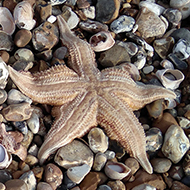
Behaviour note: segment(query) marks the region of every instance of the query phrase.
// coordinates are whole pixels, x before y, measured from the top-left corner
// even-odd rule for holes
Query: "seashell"
[[[0,72],[1,70],[0,74],[1,72],[0,79],[0,87],[1,89],[5,88],[7,81],[7,79],[9,74],[6,63],[3,61],[1,57],[0,58]]]
[[[174,69],[175,70],[169,69],[165,69],[161,70],[158,70],[156,73],[156,75],[162,83],[164,87],[165,87],[169,89],[174,90],[179,87],[180,83],[184,80],[184,76],[182,72],[180,70]]]
[[[33,10],[31,4],[25,1],[21,1],[23,2],[18,3],[15,8],[13,13],[14,19],[16,24],[19,29],[25,29],[29,30],[33,29],[36,23],[36,22],[33,18]]]
[[[160,65],[166,69],[174,69],[174,67],[172,63],[168,60],[165,59],[161,61],[160,64]]]
[[[8,167],[12,161],[12,155],[11,154],[7,152],[6,148],[1,144],[0,145],[0,169],[3,169]]]
[[[181,0],[175,1],[177,0],[171,0],[170,3],[170,7],[178,9],[182,14],[182,19],[183,19],[187,18],[190,14],[190,0]]]
[[[115,43],[115,41],[112,36],[110,32],[102,31],[100,32],[99,32],[91,37],[89,41],[90,44],[94,51],[99,52],[104,51],[111,48]]]
[[[0,7],[0,16],[1,14],[0,20],[0,24],[2,28],[1,30],[2,30],[8,34],[8,35],[12,35],[14,33],[15,29],[15,25],[13,17],[10,11],[5,7]]]
[[[106,164],[105,168],[104,171],[105,169],[105,174],[110,178],[114,180],[120,180],[124,178],[130,174],[131,170],[131,169],[124,164],[123,163],[108,161]]]

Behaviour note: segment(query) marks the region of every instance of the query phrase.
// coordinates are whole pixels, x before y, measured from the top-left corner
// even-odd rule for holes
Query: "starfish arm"
[[[11,67],[10,66],[8,67],[10,76],[13,81],[21,91],[23,93],[29,97],[34,101],[41,103],[43,103],[53,105],[61,105],[68,102],[73,100],[80,92],[84,91],[86,83],[79,78],[77,74],[66,66],[64,65],[59,65],[51,68],[46,71],[33,74],[29,72],[19,72],[15,70]]]
[[[81,137],[85,134],[93,127],[97,125],[97,121],[96,120],[98,103],[93,93],[87,92],[89,93],[85,93],[81,94],[77,97],[71,102],[69,104],[58,107],[53,110],[53,115],[55,115],[55,121],[52,127],[48,133],[44,142],[39,151],[38,156],[39,159],[41,164],[45,161],[48,156],[53,153],[59,148],[67,144],[76,138]]]
[[[99,73],[98,69],[96,68],[97,66],[95,59],[95,55],[94,52],[91,47],[86,41],[82,40],[74,35],[70,30],[68,27],[67,23],[65,21],[62,16],[57,16],[57,19],[60,32],[60,38],[62,42],[62,44],[66,46],[68,48],[69,52],[69,57],[68,66],[74,70],[80,77],[87,78],[91,76],[91,77]]]
[[[145,148],[146,146],[146,141],[144,131],[142,127],[133,113],[131,109],[127,104],[125,105],[121,102],[109,94],[105,93],[104,92],[104,96],[98,96],[99,106],[97,118],[98,123],[105,129],[105,131],[109,137],[118,141],[127,151],[130,155],[131,156],[137,159],[141,165],[147,172],[151,174],[152,172],[152,167],[147,157]]]
[[[100,83],[101,88],[105,89],[110,92],[108,93],[113,93],[123,100],[124,103],[129,105],[132,110],[137,110],[154,101],[158,99],[167,98],[175,99],[176,98],[176,94],[170,90],[154,85],[140,85],[133,81],[128,71],[117,68],[110,68],[103,70],[101,73],[101,85]]]

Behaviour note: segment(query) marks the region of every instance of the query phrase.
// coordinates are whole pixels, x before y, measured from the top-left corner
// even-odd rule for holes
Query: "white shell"
[[[102,31],[100,32],[99,32],[96,34],[92,36],[91,37],[89,41],[90,44],[94,51],[99,52],[104,51],[111,48],[115,43],[115,41],[112,36],[110,32]]]
[[[162,83],[164,87],[169,89],[174,90],[179,87],[180,83],[184,80],[184,76],[182,72],[180,70],[174,69],[175,70],[169,69],[164,69],[162,70],[158,70],[156,73],[156,75]]]
[[[174,67],[172,63],[170,61],[166,59],[165,59],[161,61],[160,64],[163,68],[168,69],[174,69]]]
[[[1,143],[0,145],[0,169],[3,169],[8,167],[12,161],[12,155],[9,153],[7,151],[3,145]]]
[[[2,30],[8,34],[8,35],[12,35],[14,33],[15,29],[15,25],[13,17],[10,11],[5,7],[0,7],[0,24],[2,28]]]
[[[131,169],[124,164],[123,163],[108,161],[106,164],[105,168],[104,171],[105,169],[105,174],[110,178],[114,180],[120,180],[124,178],[130,174],[131,170]]]
[[[18,3],[15,8],[13,13],[14,19],[16,24],[19,29],[25,29],[29,30],[33,29],[36,23],[36,22],[33,18],[33,10],[31,4],[25,1],[21,1],[23,2]]]
[[[6,63],[3,61],[1,57],[0,58],[0,74],[1,72],[0,79],[0,88],[3,89],[5,88],[7,81],[7,79],[9,74]]]

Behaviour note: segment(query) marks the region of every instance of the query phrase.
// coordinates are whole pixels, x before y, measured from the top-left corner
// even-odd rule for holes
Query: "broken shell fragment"
[[[165,87],[169,89],[174,90],[179,87],[180,83],[184,80],[184,76],[182,72],[180,70],[174,69],[175,70],[169,69],[165,69],[161,70],[158,70],[156,73],[156,75],[162,83],[164,87]]]
[[[15,22],[15,23],[19,29],[25,29],[29,30],[33,29],[34,25],[35,27],[36,22],[33,18],[33,10],[31,4],[25,1],[21,1],[23,2],[18,3],[15,8],[13,14]]]
[[[11,154],[7,152],[6,148],[1,144],[0,145],[0,169],[2,169],[7,168],[10,164],[12,160],[12,155]]]
[[[120,180],[124,178],[130,174],[131,170],[131,169],[124,164],[119,162],[115,162],[109,161],[106,163],[105,170],[105,174],[110,178],[116,180]]]
[[[99,32],[91,37],[89,41],[90,44],[94,51],[99,52],[104,51],[111,48],[115,43],[115,41],[112,36],[110,32],[102,31],[100,32]]]
[[[2,59],[1,57],[0,60],[0,87],[1,89],[5,88],[6,84],[7,84],[7,80],[9,73],[7,69],[7,65],[6,64]]]
[[[0,7],[0,16],[1,14],[0,20],[1,30],[2,30],[8,34],[8,35],[12,35],[14,33],[15,29],[15,25],[13,17],[10,11],[5,7]]]

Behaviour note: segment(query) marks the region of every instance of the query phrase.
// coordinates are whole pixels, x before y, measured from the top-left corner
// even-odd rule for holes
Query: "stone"
[[[145,66],[143,69],[143,73],[146,74],[151,74],[149,73],[153,72],[154,68],[155,67],[151,65],[149,66]]]
[[[172,178],[176,180],[181,180],[184,176],[184,174],[183,169],[181,165],[172,165],[172,166],[168,172],[169,176]]]
[[[64,189],[70,189],[76,186],[77,184],[70,179],[67,175],[67,170],[65,173],[64,171],[63,177],[63,181],[61,187]]]
[[[0,183],[3,183],[4,184],[8,181],[12,179],[12,177],[11,173],[7,170],[2,169],[1,171],[0,169],[0,174],[1,178],[0,179]]]
[[[2,183],[0,183],[0,190],[6,190],[6,186]]]
[[[13,50],[14,44],[12,40],[11,36],[10,36],[4,32],[2,31],[0,31],[0,50],[11,51]]]
[[[186,190],[190,190],[190,188],[182,183],[178,181],[174,181],[172,185],[171,190],[182,190],[180,189]]]
[[[5,183],[6,189],[7,190],[29,190],[27,185],[23,180],[19,179],[13,179],[11,180],[10,180]]]
[[[161,61],[160,64],[163,68],[168,69],[174,69],[174,67],[172,63],[170,61],[166,59],[165,59]]]
[[[27,135],[28,131],[28,129],[27,125],[25,121],[14,121],[16,122],[12,122],[12,123],[16,129],[20,131],[22,134]]]
[[[176,164],[177,163],[180,161],[189,148],[190,144],[189,145],[189,141],[182,128],[176,125],[171,125],[166,132],[164,139],[164,142],[162,147],[162,151],[164,155],[168,158],[174,163]]]
[[[24,47],[29,43],[32,38],[32,32],[31,34],[30,30],[22,29],[18,31],[15,35],[14,40],[14,44],[18,47]]]
[[[169,112],[165,112],[164,114],[163,112],[163,115],[161,119],[160,118],[155,120],[152,125],[154,127],[156,127],[160,129],[163,134],[165,134],[165,133],[170,126],[174,124],[174,125],[178,125],[177,121],[175,119]]]
[[[28,154],[25,160],[25,163],[29,165],[31,167],[37,164],[38,164],[38,160],[35,156]]]
[[[78,140],[73,140],[72,142],[64,146],[58,150],[55,156],[54,161],[59,165],[67,169],[71,167],[78,166],[84,164],[86,164],[92,167],[93,161],[93,154],[91,150],[83,143]]]
[[[1,89],[0,90],[0,105],[2,105],[7,99],[7,92],[5,90]]]
[[[84,9],[90,7],[90,3],[86,0],[77,0],[77,7],[80,9]]]
[[[135,22],[135,19],[134,18],[130,16],[123,15],[121,16],[112,22],[110,26],[111,31],[112,31],[117,34],[120,33],[124,32],[128,32],[132,30],[134,26]]]
[[[51,22],[46,21],[39,26],[33,30],[32,35],[32,42],[35,49],[35,50],[40,51],[41,51],[45,50],[50,49],[56,45],[58,43],[59,39],[59,32],[57,27],[50,23]],[[48,32],[48,36],[47,34]]]
[[[34,62],[22,60],[17,60],[17,62],[16,60],[12,66],[15,70],[20,71],[22,70],[27,71],[32,68],[34,64],[32,63]]]
[[[180,29],[175,30],[169,35],[174,38],[176,42],[181,39],[183,39],[187,41],[189,44],[190,42],[190,31],[188,29],[184,28],[180,28]]]
[[[138,30],[143,38],[148,38],[158,36],[160,36],[164,34],[168,26],[167,25],[167,21],[165,20],[161,17],[159,17],[154,13],[146,8],[141,8],[139,15],[139,16],[136,21],[136,23],[138,26]]]
[[[28,132],[24,137],[23,141],[20,143],[26,148],[28,148],[30,145],[33,139],[33,133],[29,130]]]
[[[97,189],[98,186],[106,182],[107,178],[108,177],[104,176],[106,175],[100,172],[89,172],[88,174],[79,185],[80,189],[81,190],[88,190]]]
[[[110,24],[112,21],[116,19],[119,13],[120,5],[120,1],[118,0],[109,0],[111,1],[103,0],[98,0],[96,6],[96,20],[106,24]]]
[[[20,61],[24,61],[33,62],[34,60],[34,55],[32,51],[26,48],[20,48],[15,52],[14,57],[15,59]]]
[[[107,25],[100,22],[88,19],[86,21],[82,21],[79,23],[79,27],[83,30],[84,30],[90,33],[97,33],[101,31],[108,31],[108,27]]]
[[[146,184],[143,184],[139,185],[131,189],[132,190],[155,190],[157,189],[153,186]]]
[[[19,179],[23,180],[27,185],[28,186],[28,190],[36,190],[36,179],[34,175],[33,171],[29,170],[31,171],[26,172],[23,174],[22,175]]]
[[[85,16],[90,19],[94,19],[95,17],[95,7],[94,6],[90,6],[90,7],[83,9],[82,10]]]
[[[111,187],[110,187],[107,185],[101,185],[96,189],[99,190],[112,190]]]
[[[188,129],[190,126],[190,120],[186,118],[181,116],[182,117],[178,116],[180,117],[177,117],[179,125],[180,125],[182,129]]]
[[[28,126],[30,129],[34,134],[38,133],[40,125],[39,118],[39,116],[35,113],[33,112],[31,116],[27,121]]]
[[[108,181],[107,185],[113,190],[118,190],[116,189],[122,190],[126,190],[126,188],[123,182],[119,180],[115,180],[117,181]]]
[[[2,60],[6,63],[10,62],[9,61],[10,56],[8,52],[4,50],[0,50],[0,56]]]
[[[63,174],[59,167],[58,168],[55,164],[49,163],[51,164],[46,165],[44,175],[44,181],[50,184],[53,189],[55,189],[62,183],[63,175]]]
[[[125,161],[125,165],[131,169],[131,174],[133,175],[137,172],[140,167],[139,163],[138,162],[135,158],[129,157],[131,158],[127,158]]]
[[[105,154],[108,160],[114,159],[116,155],[114,151],[108,150],[103,154]]]
[[[151,163],[153,167],[153,170],[158,173],[163,173],[167,172],[170,168],[172,164],[172,163],[169,159],[165,158],[155,158],[151,160]]]
[[[33,143],[32,144],[28,150],[28,154],[30,154],[36,157],[37,157],[38,151],[39,149],[37,145]]]
[[[67,170],[67,176],[75,183],[79,184],[90,171],[91,167],[89,165],[85,164],[82,164],[84,165],[71,167]]]
[[[66,0],[50,0],[52,6],[63,4]]]
[[[64,59],[68,52],[67,48],[64,46],[63,47],[59,47],[58,50],[57,48],[53,54],[54,57],[60,59]]]
[[[101,152],[103,153],[104,152],[108,149],[108,138],[105,134],[102,129],[98,128],[92,128],[88,134],[88,138],[89,146],[94,153]]]
[[[146,184],[150,185],[154,187],[158,190],[162,190],[166,188],[166,185],[162,178],[163,177],[159,174],[149,174],[146,172],[140,169],[140,171],[139,169],[135,175],[135,180],[133,182],[129,182],[125,183],[125,185],[127,189],[131,189],[137,186],[142,184]]]
[[[42,167],[37,166],[32,169],[32,170],[36,178],[38,183],[40,183],[38,182],[42,180],[42,176],[44,171],[44,168]]]
[[[51,186],[52,185],[47,184],[49,183],[43,182],[39,182],[37,186],[37,190],[45,190],[43,189],[48,190],[53,190]]]
[[[162,133],[159,128],[153,127],[147,131],[146,134],[146,151],[155,152],[161,148],[163,139]]]
[[[183,163],[182,166],[183,164],[183,170],[186,176],[190,176],[190,150],[188,150],[185,156],[185,160],[184,158]]]
[[[2,110],[2,113],[6,120],[9,121],[22,121],[26,120],[30,118],[32,114],[32,109],[30,104],[26,102],[24,103],[16,104],[12,104],[6,107]]]
[[[166,59],[167,55],[170,53],[171,53],[173,47],[175,42],[173,37],[169,37],[171,36],[168,37],[159,39],[155,40],[154,39],[153,46],[155,50],[162,59]]]
[[[0,89],[4,89],[7,83],[7,81],[9,73],[7,69],[7,65],[6,64],[2,59],[1,57],[0,60]]]
[[[101,171],[101,170],[105,165],[107,160],[107,156],[103,153],[99,152],[95,155],[93,166],[93,169],[96,171]]]
[[[189,57],[190,53],[190,43],[185,40],[181,39],[175,44],[175,45],[173,49],[173,54],[174,54],[181,60],[187,59]]]
[[[137,68],[139,70],[143,68],[145,66],[146,62],[146,57],[147,55],[143,47],[139,46],[137,54],[133,57],[131,58],[133,59],[131,59],[134,64]]]
[[[115,66],[123,62],[130,63],[131,61],[130,57],[126,49],[117,44],[116,43],[113,47],[108,50],[105,51],[100,54],[100,58],[98,60],[103,67],[108,67]]]
[[[182,14],[181,13],[178,9],[168,8],[164,10],[163,15],[168,21],[172,26],[172,27],[176,27],[180,22],[182,18]]]

